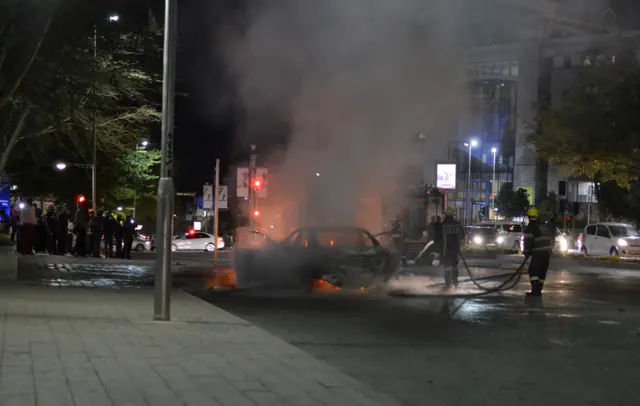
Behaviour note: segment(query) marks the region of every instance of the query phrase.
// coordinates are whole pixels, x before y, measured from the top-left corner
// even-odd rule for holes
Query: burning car
[[[238,288],[261,287],[265,288],[313,290],[319,281],[341,288],[354,289],[368,288],[387,281],[398,269],[400,260],[398,254],[385,247],[367,230],[355,227],[304,227],[296,230],[283,240],[276,241],[254,230],[239,238],[235,255],[236,282]]]

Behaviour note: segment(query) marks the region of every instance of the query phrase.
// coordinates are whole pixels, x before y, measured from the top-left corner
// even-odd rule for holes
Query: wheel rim
[[[617,249],[611,249],[610,252],[610,256],[619,256],[619,253]]]
[[[177,247],[176,245],[172,245],[171,251],[172,250],[173,252],[177,251]]]
[[[209,244],[206,246],[206,250],[210,252],[214,251],[214,247],[213,244]]]

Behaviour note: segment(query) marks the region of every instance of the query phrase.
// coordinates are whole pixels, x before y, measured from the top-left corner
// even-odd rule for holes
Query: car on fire
[[[400,260],[399,255],[383,245],[367,230],[356,227],[320,226],[299,228],[281,241],[274,240],[254,230],[249,232],[248,236],[238,238],[238,247],[235,253],[236,279],[238,288],[260,287],[301,289],[310,292],[319,280],[337,287],[349,289],[369,288],[385,282],[399,269]]]

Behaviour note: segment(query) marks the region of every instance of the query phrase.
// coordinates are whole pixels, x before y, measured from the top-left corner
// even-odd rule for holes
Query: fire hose
[[[479,279],[489,279],[492,277],[486,278],[476,278],[473,274],[463,254],[459,252],[459,256],[469,277],[469,279],[475,286],[481,290],[480,292],[470,293],[462,293],[458,294],[454,293],[443,293],[436,296],[466,298],[476,297],[507,291],[513,289],[520,281],[526,265],[530,257],[526,255],[523,261],[516,270],[509,274],[507,279],[498,285],[493,287],[485,287],[478,282]],[[414,265],[420,258],[435,241],[429,241],[414,260],[406,262],[409,265]],[[401,292],[390,292],[395,295],[402,295],[407,293]]]

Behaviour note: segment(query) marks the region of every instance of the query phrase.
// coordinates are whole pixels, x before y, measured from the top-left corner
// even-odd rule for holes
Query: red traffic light
[[[252,183],[254,190],[260,190],[262,185],[262,181],[259,179],[254,179]]]
[[[253,214],[254,214],[254,216],[258,217],[260,215],[260,211],[259,210],[255,210]]]
[[[84,203],[86,199],[85,200],[85,196],[81,195],[80,194],[77,198],[77,202],[80,203]]]

